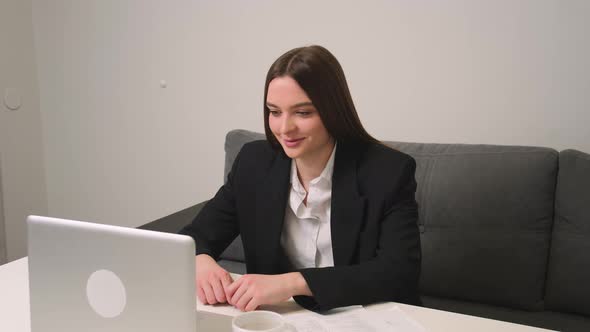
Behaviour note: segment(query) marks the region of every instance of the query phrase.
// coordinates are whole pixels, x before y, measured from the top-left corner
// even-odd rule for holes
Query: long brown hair
[[[338,142],[379,142],[366,132],[360,121],[350,94],[344,73],[337,59],[324,47],[315,45],[292,49],[281,56],[272,64],[267,74],[264,93],[264,122],[266,138],[274,148],[280,147],[269,126],[269,109],[266,104],[268,89],[270,83],[274,78],[288,76],[294,79],[311,100],[318,112],[323,124],[330,135]]]

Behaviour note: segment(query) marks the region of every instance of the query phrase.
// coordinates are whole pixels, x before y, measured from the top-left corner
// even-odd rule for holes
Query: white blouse
[[[330,219],[331,213],[331,202],[332,180],[335,152],[335,146],[325,167],[320,176],[310,181],[307,197],[307,205],[303,203],[306,196],[306,192],[297,175],[296,163],[292,159],[291,168],[291,187],[281,237],[281,244],[288,258],[296,269],[315,267],[329,267],[334,265],[332,248]]]

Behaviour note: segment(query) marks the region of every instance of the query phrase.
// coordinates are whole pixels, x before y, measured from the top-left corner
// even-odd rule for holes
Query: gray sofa
[[[416,180],[418,184],[417,195],[423,259],[420,285],[424,306],[439,309],[564,331],[590,331],[590,155],[574,150],[557,151],[542,147],[384,142],[389,145],[413,156],[417,162]],[[201,203],[143,226],[147,229],[176,232],[194,218],[204,203]],[[235,129],[227,134],[225,145],[225,176],[230,168],[237,153],[245,142],[264,138],[263,134]],[[245,273],[244,258],[239,237],[223,254],[220,263],[232,272]]]

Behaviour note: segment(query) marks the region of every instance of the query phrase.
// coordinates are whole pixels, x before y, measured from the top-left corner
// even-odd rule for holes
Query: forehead
[[[284,76],[275,78],[269,83],[266,102],[281,106],[288,106],[294,104],[311,101],[305,92],[294,79],[288,76]]]

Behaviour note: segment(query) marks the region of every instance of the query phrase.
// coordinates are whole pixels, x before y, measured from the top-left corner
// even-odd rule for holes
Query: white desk
[[[19,260],[0,266],[0,331],[15,332],[30,332],[29,294],[28,281],[28,264],[27,257]],[[427,331],[477,331],[484,332],[488,331],[523,332],[539,332],[548,330],[488,319],[414,306],[395,303],[384,303],[375,305],[366,306],[366,309],[378,311],[393,306],[397,306],[405,313],[417,322],[424,326]],[[240,312],[229,306],[205,306],[198,304],[198,310],[214,312],[233,316]],[[278,305],[265,308],[282,313],[299,311],[304,310],[292,301]]]

